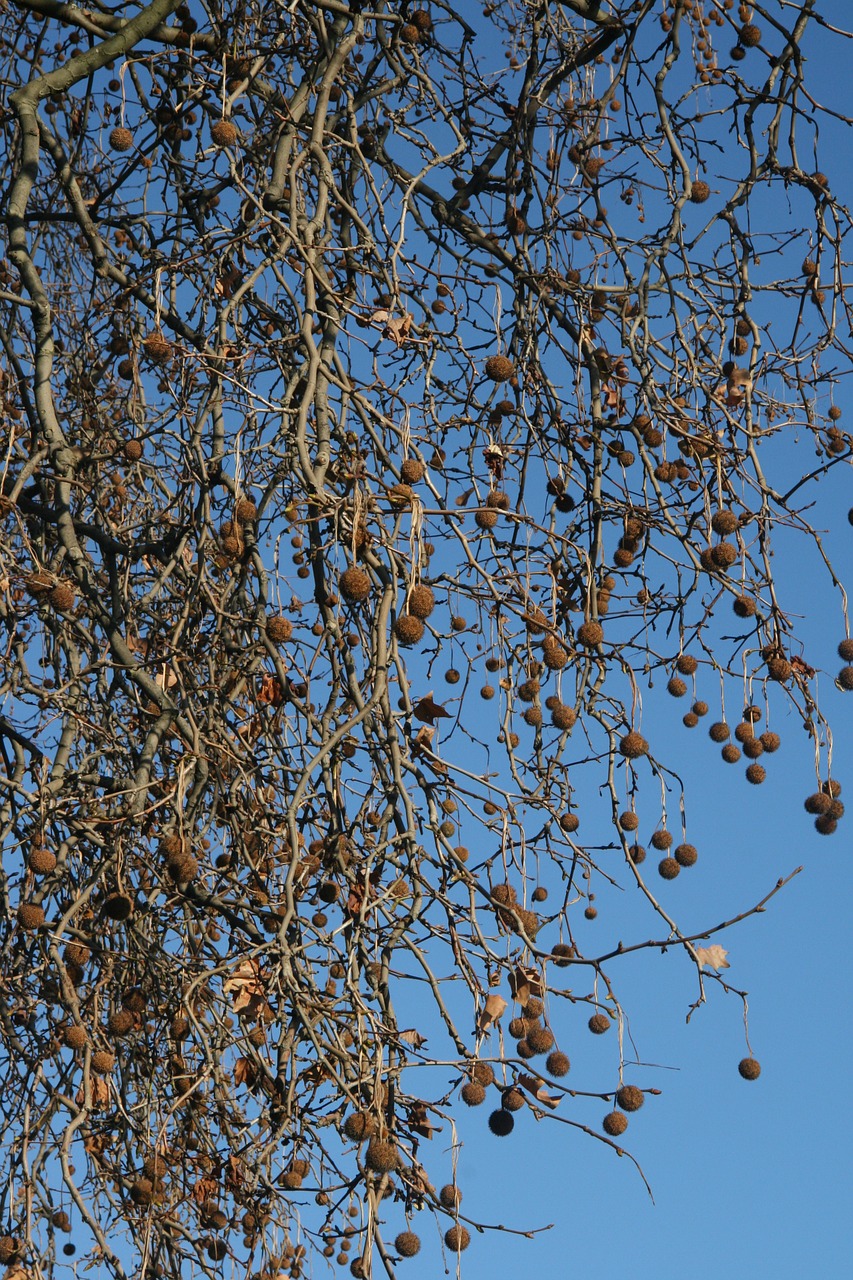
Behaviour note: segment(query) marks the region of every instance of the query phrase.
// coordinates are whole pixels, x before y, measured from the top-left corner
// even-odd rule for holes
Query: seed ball
[[[694,203],[699,204],[706,202],[710,195],[710,188],[708,184],[701,180],[696,180],[691,185],[690,201]]]
[[[367,573],[360,569],[352,567],[344,571],[341,575],[338,583],[341,595],[348,603],[358,603],[367,599],[371,589],[371,582]]]
[[[567,1055],[557,1050],[553,1050],[548,1056],[545,1064],[547,1072],[556,1078],[561,1078],[568,1074],[570,1067],[570,1061]]]
[[[145,337],[142,344],[146,354],[153,363],[162,364],[170,358],[172,351],[171,343],[159,332],[155,332]]]
[[[669,849],[673,842],[673,835],[668,831],[664,829],[653,832],[650,842],[655,849],[661,851]]]
[[[143,442],[134,438],[126,441],[123,446],[123,452],[124,456],[128,462],[136,462],[140,460],[143,455]]]
[[[814,815],[820,815],[828,812],[832,804],[832,800],[830,796],[822,792],[811,794],[805,801],[804,806],[807,812]]]
[[[488,358],[485,364],[485,372],[487,377],[496,382],[502,382],[510,380],[514,373],[514,366],[512,361],[507,357],[503,355],[496,355]]]
[[[48,603],[58,612],[66,612],[73,608],[75,601],[75,596],[73,590],[65,584],[58,584],[49,591],[47,595]]]
[[[683,697],[687,691],[687,685],[679,676],[672,676],[667,684],[667,690],[672,697]]]
[[[605,1115],[602,1125],[604,1131],[608,1136],[615,1137],[621,1136],[626,1130],[628,1125],[627,1117],[620,1111],[615,1110]]]
[[[508,1032],[511,1037],[518,1040],[525,1036],[527,1028],[527,1024],[523,1018],[518,1017],[512,1019],[508,1025]]]
[[[68,1027],[64,1030],[63,1038],[65,1045],[75,1051],[83,1049],[88,1041],[88,1035],[84,1027],[76,1024]]]
[[[250,499],[243,497],[238,500],[235,506],[235,519],[242,524],[253,523],[257,518],[258,512],[256,504]]]
[[[844,814],[845,810],[844,804],[840,800],[832,799],[830,803],[830,807],[827,811],[828,815],[836,820],[841,818]]]
[[[568,834],[572,834],[578,830],[579,826],[579,820],[576,814],[570,813],[566,813],[560,817],[559,824],[562,830]]]
[[[784,657],[778,656],[770,658],[767,662],[767,671],[770,678],[775,681],[782,683],[786,682],[791,678],[792,672],[791,664]]]
[[[108,1018],[107,1027],[110,1033],[114,1036],[122,1036],[127,1034],[132,1030],[134,1023],[133,1015],[129,1010],[121,1009],[113,1012]]]
[[[686,713],[682,718],[682,722],[686,728],[693,728],[698,725],[699,719],[695,713],[691,711]]]
[[[475,1080],[466,1083],[461,1090],[461,1096],[462,1100],[467,1106],[472,1107],[481,1105],[485,1101],[486,1095],[486,1090],[483,1085]]]
[[[466,1228],[460,1224],[457,1224],[448,1229],[444,1237],[445,1244],[448,1250],[452,1252],[461,1252],[468,1248],[470,1241],[470,1234]],[[504,1114],[510,1122],[510,1129],[512,1128],[512,1117],[508,1116],[504,1113],[497,1112],[496,1115]],[[511,1130],[506,1129],[507,1133]]]
[[[757,1079],[760,1075],[761,1069],[759,1062],[753,1058],[748,1057],[741,1060],[738,1066],[738,1071],[742,1078],[752,1081]]]
[[[398,1165],[398,1155],[396,1146],[388,1140],[375,1137],[371,1139],[366,1150],[365,1159],[366,1167],[376,1173],[384,1174],[393,1171]]]
[[[471,1069],[471,1074],[472,1080],[485,1087],[489,1086],[494,1082],[495,1078],[494,1070],[489,1063],[481,1062],[476,1062]]]
[[[697,850],[691,844],[683,843],[676,847],[673,855],[677,863],[682,867],[689,867],[694,866],[698,858]]]
[[[843,690],[848,691],[853,690],[853,666],[848,665],[842,668],[837,677],[838,683]]]
[[[91,1062],[92,1070],[99,1075],[107,1075],[111,1073],[115,1066],[116,1059],[115,1054],[102,1050],[98,1050],[92,1055]]]
[[[730,736],[730,727],[724,722],[717,722],[712,724],[709,730],[709,735],[712,741],[719,743],[725,742]]]
[[[395,1249],[401,1257],[412,1257],[418,1254],[421,1247],[421,1243],[420,1239],[416,1233],[410,1231],[406,1231],[397,1235],[394,1242]]]
[[[831,834],[835,832],[838,824],[836,819],[828,813],[827,814],[817,817],[814,824],[817,831],[821,834]]]
[[[732,764],[737,763],[741,757],[741,750],[733,744],[730,743],[722,748],[721,755],[725,763]]]
[[[696,658],[691,655],[685,654],[681,654],[676,662],[677,670],[682,674],[687,675],[691,675],[695,673],[698,667],[698,662]]]
[[[394,633],[400,644],[407,648],[416,644],[424,637],[424,624],[419,618],[412,614],[401,614],[394,624]]]
[[[731,543],[721,542],[713,547],[711,553],[711,559],[714,565],[720,570],[725,571],[733,565],[738,557],[737,549]]]
[[[138,1205],[147,1205],[151,1203],[154,1195],[154,1182],[149,1178],[140,1178],[131,1186],[130,1193],[131,1200]]]
[[[554,1046],[554,1037],[550,1029],[543,1027],[534,1027],[527,1034],[526,1039],[531,1048],[536,1055],[548,1052]]]
[[[752,23],[747,23],[742,26],[739,35],[740,43],[746,48],[751,48],[759,45],[762,37],[762,33],[759,27]]]
[[[759,741],[763,744],[765,752],[772,753],[778,750],[781,744],[781,739],[778,734],[770,731],[766,731],[760,735]]]
[[[842,789],[840,782],[834,779],[830,779],[821,783],[821,790],[834,799],[840,796]]]
[[[545,666],[550,670],[561,670],[568,664],[569,658],[568,652],[554,637],[549,635],[543,643],[542,657]]]
[[[631,731],[620,739],[619,747],[619,751],[625,758],[630,759],[638,758],[647,754],[649,749],[649,745],[643,736],[635,731]]]
[[[444,1208],[454,1210],[458,1208],[462,1198],[462,1194],[458,1187],[448,1183],[439,1190],[439,1201]]]
[[[512,1131],[514,1127],[514,1117],[510,1112],[502,1108],[491,1113],[488,1120],[488,1126],[491,1132],[497,1136],[503,1137],[509,1135]]]
[[[584,918],[590,921],[596,919],[598,915],[598,910],[593,906],[587,906],[584,911]]]
[[[45,913],[43,908],[37,904],[29,903],[21,903],[17,910],[17,918],[18,922],[22,928],[28,931],[34,931],[44,925],[45,921]]]
[[[596,647],[602,643],[604,635],[603,630],[600,624],[593,620],[588,620],[579,627],[577,633],[577,638],[578,642],[586,647],[592,648]]]
[[[621,814],[618,820],[619,825],[623,831],[634,831],[638,829],[639,825],[639,819],[635,812],[627,811]]]
[[[120,126],[113,129],[109,135],[109,144],[111,149],[117,152],[126,152],[132,148],[133,144],[133,134],[126,128]]]
[[[28,866],[35,875],[48,875],[55,869],[57,862],[56,857],[51,850],[38,846],[31,849],[28,858]]]
[[[739,617],[746,618],[754,616],[757,610],[756,602],[750,597],[744,594],[736,596],[733,602],[733,610]]]
[[[841,641],[837,648],[838,655],[843,661],[848,662],[853,661],[853,639],[848,638]]]
[[[510,508],[510,501],[509,497],[506,493],[496,490],[492,490],[487,494],[486,501],[487,508],[503,511],[508,511]]]
[[[389,501],[394,508],[398,510],[403,510],[411,507],[414,499],[414,493],[410,485],[402,483],[392,485],[388,490],[387,495]]]
[[[481,508],[476,511],[474,516],[475,524],[480,528],[487,530],[493,529],[498,524],[498,512],[489,508]]]
[[[407,459],[402,462],[400,470],[401,478],[404,483],[410,486],[422,480],[426,472],[426,468],[424,463],[418,459]]]
[[[714,532],[721,536],[729,535],[736,531],[739,525],[739,521],[735,513],[727,509],[721,509],[714,514],[711,521],[711,526]]]
[[[354,1112],[347,1117],[343,1126],[344,1135],[351,1140],[360,1142],[372,1137],[376,1133],[377,1124],[374,1116],[368,1112]]]
[[[232,146],[236,143],[238,135],[237,129],[233,122],[229,120],[218,120],[212,125],[210,131],[211,140],[218,147],[228,147]]]
[[[616,1101],[619,1107],[624,1111],[631,1112],[635,1112],[641,1108],[644,1103],[644,1094],[642,1090],[635,1086],[629,1085],[624,1085],[616,1092]]]
[[[589,1019],[588,1028],[592,1033],[598,1035],[603,1034],[611,1027],[611,1021],[608,1016],[603,1013],[596,1013]]]
[[[521,1090],[514,1086],[512,1086],[502,1091],[501,1106],[505,1111],[511,1112],[515,1112],[519,1110],[524,1106],[525,1100],[524,1096]]]
[[[645,861],[646,855],[646,850],[642,845],[636,844],[632,844],[628,849],[628,856],[631,862],[636,866],[641,864]]]
[[[750,760],[754,760],[761,756],[764,752],[764,746],[760,738],[753,738],[746,740],[743,744],[743,751],[745,756]]]
[[[661,877],[667,880],[672,880],[678,876],[681,868],[678,862],[672,857],[667,857],[660,861],[658,868],[659,873]]]
[[[574,948],[568,944],[562,943],[558,943],[552,948],[551,957],[556,967],[567,967],[575,956]]]
[[[526,1039],[521,1039],[517,1042],[516,1051],[519,1057],[528,1060],[535,1056],[534,1052],[531,1048]]]
[[[573,708],[560,703],[551,713],[551,723],[558,729],[566,731],[571,730],[576,722],[576,714]]]

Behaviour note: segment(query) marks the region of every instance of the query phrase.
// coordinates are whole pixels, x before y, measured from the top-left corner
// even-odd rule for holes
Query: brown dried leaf
[[[434,701],[432,690],[415,704],[413,713],[416,719],[427,724],[433,724],[438,718],[450,718],[450,713],[446,711],[444,707]]]
[[[236,1060],[234,1068],[234,1079],[237,1086],[245,1084],[250,1088],[255,1084],[257,1077],[257,1072],[253,1063],[248,1059],[241,1056]]]
[[[427,1037],[423,1036],[415,1029],[409,1029],[402,1031],[399,1035],[399,1039],[415,1048],[417,1050],[421,1049],[427,1042]]]
[[[223,991],[226,995],[233,992],[233,1010],[237,1012],[248,1007],[254,999],[263,999],[265,995],[265,988],[260,979],[260,972],[258,962],[253,959],[243,959],[229,978],[223,982]]]
[[[507,1007],[507,1002],[500,994],[492,993],[486,999],[484,1007],[478,1018],[478,1030],[482,1032],[487,1030],[500,1019]]]
[[[712,968],[716,971],[730,967],[727,957],[728,952],[719,944],[714,943],[707,947],[695,947],[696,955],[700,965]]]
[[[548,1093],[545,1082],[540,1078],[524,1074],[518,1077],[517,1083],[526,1090],[543,1106],[549,1109],[555,1109],[561,1101],[561,1095],[552,1095]]]
[[[543,990],[541,976],[536,969],[518,966],[510,976],[510,987],[516,1001],[525,1007],[531,997],[541,997]]]

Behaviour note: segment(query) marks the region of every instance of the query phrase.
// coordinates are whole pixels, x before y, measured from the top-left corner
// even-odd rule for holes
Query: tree
[[[53,0],[7,0],[2,9],[6,251],[0,288],[5,444],[2,475],[2,896],[3,1262],[51,1275],[91,1257],[115,1277],[210,1273],[231,1256],[260,1276],[322,1274],[320,1253],[363,1277],[402,1274],[433,1214],[452,1258],[478,1228],[428,1139],[459,1107],[484,1105],[493,1134],[507,1136],[524,1107],[582,1129],[616,1149],[645,1095],[625,1065],[617,968],[637,949],[668,949],[696,974],[696,1001],[727,991],[725,935],[679,927],[677,877],[703,874],[688,838],[671,734],[644,732],[641,684],[664,682],[690,730],[710,722],[709,772],[717,752],[760,785],[780,744],[770,712],[794,707],[814,742],[817,774],[805,806],[825,835],[843,815],[829,732],[770,558],[780,535],[808,540],[838,586],[809,513],[817,484],[851,456],[833,390],[850,357],[843,243],[850,219],[813,157],[823,113],[803,76],[814,3],[697,0],[488,4],[483,11],[277,0],[80,8]],[[600,1090],[613,1100],[602,1125],[565,1088],[572,1037],[610,1033]],[[626,888],[605,932],[588,929],[608,884]],[[853,688],[853,644],[845,638],[838,686]],[[740,1075],[760,1073],[747,1042]]]

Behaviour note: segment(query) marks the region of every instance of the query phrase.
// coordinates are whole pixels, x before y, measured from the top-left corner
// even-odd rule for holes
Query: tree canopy
[[[5,0],[0,9],[3,153],[0,407],[4,429],[0,498],[2,946],[0,1260],[17,1273],[56,1277],[96,1263],[115,1279],[218,1274],[231,1262],[259,1280],[325,1274],[324,1256],[359,1278],[406,1275],[406,1261],[435,1236],[451,1266],[486,1224],[465,1214],[464,1153],[429,1140],[475,1106],[497,1141],[533,1114],[630,1153],[629,1123],[650,1091],[634,1078],[618,976],[637,950],[667,950],[695,976],[695,1003],[742,992],[727,980],[726,932],[778,892],[691,931],[679,924],[679,878],[710,874],[691,839],[677,757],[683,732],[706,736],[708,779],[734,765],[751,795],[773,768],[783,713],[806,726],[816,763],[801,792],[819,834],[832,835],[844,815],[825,711],[773,558],[779,544],[805,546],[837,597],[838,689],[853,689],[846,601],[814,516],[821,482],[851,457],[836,390],[851,358],[844,244],[851,220],[817,147],[823,131],[848,126],[805,51],[843,38],[808,0],[573,0],[389,7],[337,0],[155,0],[144,6]],[[601,1076],[592,1091],[570,1087],[573,1041],[601,1036]],[[739,1074],[755,1081],[761,1069],[747,1037]]]

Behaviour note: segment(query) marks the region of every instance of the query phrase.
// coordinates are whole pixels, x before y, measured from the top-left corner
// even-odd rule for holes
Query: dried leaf
[[[420,721],[432,725],[437,718],[450,718],[450,713],[445,710],[443,706],[434,702],[432,691],[418,701],[414,708],[414,717]]]
[[[250,1088],[255,1084],[257,1077],[257,1072],[253,1063],[248,1059],[241,1056],[236,1060],[234,1068],[234,1079],[236,1085],[246,1084]]]
[[[194,1185],[191,1193],[193,1198],[197,1204],[202,1204],[217,1197],[219,1192],[219,1186],[217,1181],[207,1176],[202,1176]]]
[[[432,749],[431,745],[435,732],[435,728],[427,725],[423,725],[416,734],[412,744],[412,755],[416,758],[425,752],[432,754]]]
[[[238,1013],[252,1004],[253,1000],[263,999],[265,995],[265,988],[260,979],[258,962],[253,959],[244,959],[236,968],[231,976],[223,982],[223,992],[227,994],[234,993],[233,1000],[234,1011]]]
[[[538,1103],[549,1109],[555,1109],[561,1101],[561,1095],[552,1095],[548,1093],[545,1081],[539,1078],[524,1074],[518,1077],[517,1083],[534,1097]]]
[[[482,1032],[487,1030],[500,1019],[507,1007],[507,1002],[500,994],[492,993],[486,999],[484,1007],[478,1018],[478,1030]]]
[[[427,1139],[431,1139],[434,1132],[440,1132],[441,1128],[435,1129],[428,1116],[426,1105],[422,1102],[417,1102],[409,1110],[408,1120],[411,1131]]]
[[[405,1043],[410,1045],[417,1050],[421,1049],[427,1042],[427,1037],[422,1035],[415,1029],[408,1029],[403,1031],[399,1035],[399,1039]]]
[[[536,969],[517,966],[514,973],[510,975],[510,987],[516,1001],[524,1007],[532,997],[541,997],[543,989],[540,973]]]
[[[809,679],[813,678],[816,673],[815,669],[808,664],[801,658],[797,655],[793,655],[790,660],[791,666],[796,675]]]
[[[730,967],[727,957],[728,952],[719,944],[715,943],[707,947],[695,947],[696,955],[700,965],[711,967],[716,971]]]

